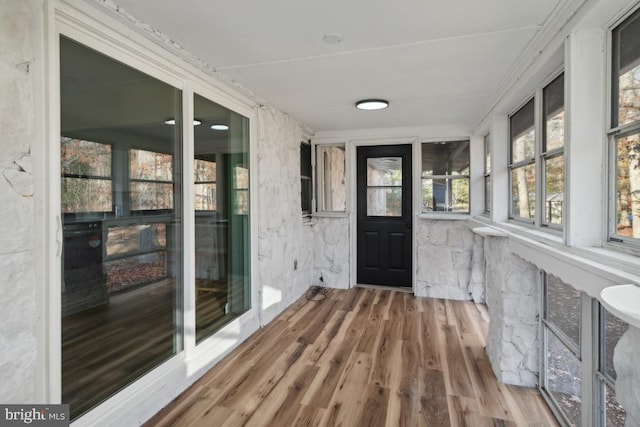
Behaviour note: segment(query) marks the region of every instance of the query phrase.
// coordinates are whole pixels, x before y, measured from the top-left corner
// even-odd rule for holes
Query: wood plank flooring
[[[487,322],[485,307],[473,303],[414,297],[408,293],[386,290],[357,288],[349,290],[327,290],[326,295],[318,294],[310,301],[303,297],[267,326],[259,330],[173,402],[147,422],[147,426],[476,426],[552,426],[558,425],[537,390],[503,385],[497,382],[484,351]]]

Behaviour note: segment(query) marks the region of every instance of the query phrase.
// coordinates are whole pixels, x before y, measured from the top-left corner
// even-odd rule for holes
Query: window
[[[564,178],[564,125],[565,121],[564,106],[564,75],[562,74],[543,89],[543,135],[541,155],[543,171],[542,175],[544,198],[542,224],[549,226],[556,225],[561,226],[563,222]]]
[[[203,156],[194,160],[194,175],[195,197],[195,211],[216,211],[217,207],[216,177],[217,169],[215,159],[215,155],[211,156]]]
[[[111,169],[112,161],[111,145],[107,144],[66,137],[61,137],[61,146],[62,196],[62,210],[64,214],[112,212],[112,173]]]
[[[312,207],[312,171],[311,148],[310,143],[302,142],[300,145],[300,166],[301,188],[301,209],[303,215],[310,215]]]
[[[612,427],[617,426],[621,427],[625,425],[626,413],[624,409],[616,400],[615,388],[615,384],[617,376],[613,364],[613,359],[614,349],[618,342],[629,326],[627,323],[619,319],[608,312],[600,305],[599,316],[598,339],[598,359],[596,377],[596,383],[597,391],[596,396],[597,402],[597,406],[598,425],[604,425]]]
[[[171,154],[135,149],[130,150],[130,199],[132,211],[157,210],[169,210],[173,209],[173,157]]]
[[[248,310],[250,306],[249,253],[249,237],[248,216],[249,210],[248,119],[198,94],[194,94],[194,114],[201,124],[194,126],[194,169],[193,184],[195,188],[195,261],[196,343],[200,344],[229,322]]]
[[[470,160],[469,141],[453,141],[422,143],[422,173],[421,177],[422,185],[422,213],[437,212],[469,213],[469,172]]]
[[[71,418],[75,419],[182,351],[183,344],[182,311],[182,234],[180,165],[182,148],[180,125],[182,93],[179,89],[69,39],[60,37],[60,88],[62,185],[61,202],[64,215],[61,298],[61,401],[70,404]],[[169,118],[177,118],[173,126],[163,123]],[[138,148],[153,147],[153,151]]]
[[[575,426],[581,425],[582,408],[581,395],[582,378],[580,333],[581,315],[581,293],[552,275],[544,273],[543,311],[544,365],[541,387],[543,392],[558,409],[569,424]]]
[[[640,9],[612,30],[612,70],[611,129],[609,133],[611,160],[611,192],[609,200],[613,203],[610,209],[610,240],[621,242],[631,242],[640,243],[640,182],[640,36]]]
[[[345,149],[344,145],[316,145],[317,183],[318,188],[317,195],[317,212],[346,212],[346,200]]]
[[[485,190],[484,211],[486,214],[491,212],[492,195],[491,176],[491,139],[489,134],[484,139],[484,186]]]
[[[511,217],[534,221],[535,216],[535,190],[536,184],[535,161],[535,128],[534,99],[531,100],[510,117],[511,187]]]
[[[565,165],[564,146],[565,130],[564,95],[564,73],[560,75],[536,93],[538,94],[510,117],[510,168],[511,190],[510,217],[536,225],[561,229],[563,224]],[[542,109],[542,117],[539,132],[537,128],[537,99],[541,99]]]

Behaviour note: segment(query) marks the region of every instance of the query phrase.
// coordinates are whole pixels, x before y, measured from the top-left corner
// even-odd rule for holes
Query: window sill
[[[422,213],[417,216],[419,220],[420,219],[441,220],[467,220],[472,218],[471,214],[449,213]]]
[[[312,215],[313,218],[347,218],[349,217],[349,213],[345,212],[317,212]]]
[[[489,222],[484,218],[473,218],[479,225],[488,227],[506,234],[511,251],[528,262],[570,284],[578,290],[585,292],[594,298],[600,299],[600,293],[604,288],[621,284],[632,283],[640,284],[640,257],[627,254],[607,248],[595,247],[587,247],[577,248],[564,245],[562,237],[520,225],[509,223],[497,223]]]

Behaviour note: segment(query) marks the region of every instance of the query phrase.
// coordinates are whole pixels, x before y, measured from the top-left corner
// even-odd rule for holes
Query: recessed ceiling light
[[[224,131],[229,129],[229,126],[224,124],[213,124],[215,125],[211,125],[211,129],[217,130],[220,131]]]
[[[356,103],[356,108],[363,110],[375,110],[387,108],[389,106],[389,102],[385,100],[379,99],[367,99],[365,100],[361,100]]]
[[[169,125],[175,125],[176,122],[175,119],[168,119],[164,121],[164,124]],[[201,120],[197,119],[194,119],[193,121],[193,125],[195,126],[200,125],[202,124]]]
[[[329,33],[324,35],[322,39],[324,43],[329,44],[338,44],[342,42],[343,40],[343,36],[339,34],[335,33]]]

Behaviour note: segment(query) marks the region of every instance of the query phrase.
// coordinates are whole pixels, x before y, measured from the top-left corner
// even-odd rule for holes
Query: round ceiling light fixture
[[[356,102],[355,107],[362,110],[377,110],[386,108],[389,106],[389,102],[385,100],[381,99],[367,99]]]
[[[176,123],[175,119],[168,119],[164,121],[165,126],[166,125],[170,125],[172,126],[176,124]],[[194,126],[201,125],[202,123],[202,121],[194,118],[193,123]]]
[[[342,42],[344,37],[340,34],[336,33],[329,33],[324,35],[322,39],[325,44],[338,44]]]
[[[225,124],[214,124],[210,126],[211,129],[221,131],[225,131],[229,129],[229,126]]]

